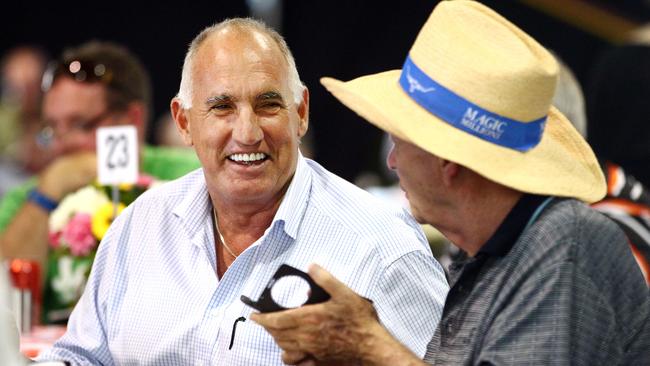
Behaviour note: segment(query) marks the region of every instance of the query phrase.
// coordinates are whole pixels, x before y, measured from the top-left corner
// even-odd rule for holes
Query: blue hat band
[[[486,110],[474,104],[437,83],[416,66],[408,55],[403,67],[399,82],[404,91],[416,102],[422,107],[442,120],[458,129],[494,144],[523,152],[535,147],[541,140],[547,116],[528,122],[517,121]]]

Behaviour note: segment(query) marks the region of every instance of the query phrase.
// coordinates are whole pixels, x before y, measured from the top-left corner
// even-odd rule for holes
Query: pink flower
[[[83,213],[77,213],[64,228],[62,234],[63,239],[68,243],[71,253],[76,256],[83,256],[89,254],[92,249],[96,246],[96,241],[91,231],[91,219],[90,215]]]
[[[136,184],[137,186],[146,188],[147,187],[148,187],[153,183],[154,179],[152,176],[141,174],[137,179]]]
[[[61,237],[62,233],[61,231],[57,231],[55,232],[48,232],[48,241],[51,247],[55,249],[59,247],[61,243],[60,242]]]

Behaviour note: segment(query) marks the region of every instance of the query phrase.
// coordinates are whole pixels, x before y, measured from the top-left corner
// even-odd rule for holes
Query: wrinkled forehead
[[[107,92],[105,86],[100,83],[80,83],[68,77],[61,77],[54,82],[52,86],[44,95],[42,113],[44,118],[49,118],[62,117],[59,115],[70,115],[88,110],[93,110],[97,108],[102,109],[106,107],[106,98]]]
[[[280,64],[286,67],[287,63],[279,47],[276,43],[269,35],[254,29],[234,27],[229,27],[213,32],[199,47],[194,61],[195,66],[206,62],[210,63],[223,61],[234,60],[253,62],[266,62]]]
[[[193,84],[205,87],[217,80],[223,81],[226,77],[230,80],[245,80],[254,82],[276,84],[276,88],[281,89],[288,88],[288,65],[280,49],[273,39],[261,32],[253,30],[234,30],[229,28],[215,32],[207,38],[198,49],[193,61],[191,77]]]

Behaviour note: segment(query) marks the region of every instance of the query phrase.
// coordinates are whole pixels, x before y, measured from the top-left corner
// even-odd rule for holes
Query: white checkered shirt
[[[210,202],[202,169],[178,180],[148,191],[124,211],[111,227],[100,245],[86,289],[70,319],[67,332],[42,359],[65,359],[73,364],[212,365],[281,365],[281,351],[263,328],[251,321],[237,321],[240,317],[248,318],[252,310],[239,300],[242,293],[256,300],[279,265],[286,263],[305,271],[310,263],[318,263],[362,296],[373,300],[381,321],[393,335],[418,355],[423,356],[440,318],[448,286],[441,267],[434,259],[419,226],[406,212],[387,207],[365,192],[328,172],[315,162],[300,157],[295,175],[272,223],[263,236],[237,258],[220,280],[216,275],[216,257]],[[289,287],[282,296],[288,298],[305,295]]]

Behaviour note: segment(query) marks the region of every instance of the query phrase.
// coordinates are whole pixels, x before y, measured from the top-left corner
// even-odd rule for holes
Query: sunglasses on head
[[[113,72],[102,63],[80,60],[74,60],[69,62],[62,62],[58,61],[50,64],[44,73],[41,85],[43,92],[47,92],[59,77],[65,76],[79,82],[89,82],[87,83],[101,82],[109,85],[113,78]]]

